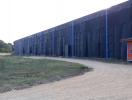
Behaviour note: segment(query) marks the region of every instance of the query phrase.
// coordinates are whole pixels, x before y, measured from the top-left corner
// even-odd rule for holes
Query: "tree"
[[[4,41],[0,40],[0,52],[11,52],[12,50],[12,44],[10,43],[5,43]]]

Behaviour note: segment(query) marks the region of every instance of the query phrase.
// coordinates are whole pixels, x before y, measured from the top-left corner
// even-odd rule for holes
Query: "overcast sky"
[[[10,42],[12,43],[13,41],[26,36],[36,33],[63,23],[92,13],[98,11],[102,9],[109,8],[110,6],[118,4],[128,0],[0,0],[0,39],[5,41],[6,42]]]

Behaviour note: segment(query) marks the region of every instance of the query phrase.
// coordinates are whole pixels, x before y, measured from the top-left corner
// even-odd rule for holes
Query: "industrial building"
[[[128,1],[112,7],[108,9],[97,12],[83,17],[63,24],[44,31],[26,37],[15,41],[14,44],[14,54],[16,55],[25,56],[40,56],[38,55],[47,56],[54,56],[59,57],[57,56],[68,57],[85,57],[106,58],[121,59],[126,60],[127,58],[127,43],[125,42],[121,42],[121,39],[131,38],[132,36],[132,4],[131,0],[129,1]]]

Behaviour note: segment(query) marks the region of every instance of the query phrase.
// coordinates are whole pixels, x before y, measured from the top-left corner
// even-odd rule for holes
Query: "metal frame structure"
[[[122,59],[127,59],[127,45],[124,43],[119,41],[123,38],[127,38],[132,37],[132,2],[128,1],[121,4],[114,6],[109,9],[100,11],[69,22],[63,24],[44,31],[23,38],[15,41],[14,44],[14,54],[16,55],[25,56],[23,55],[29,56],[33,56],[31,55],[37,56],[41,55],[46,56],[50,56],[77,57],[89,57],[104,58],[109,59],[107,58]]]

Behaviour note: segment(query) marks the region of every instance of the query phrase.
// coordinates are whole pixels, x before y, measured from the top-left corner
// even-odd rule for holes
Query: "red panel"
[[[132,61],[132,41],[128,41],[128,61]]]

